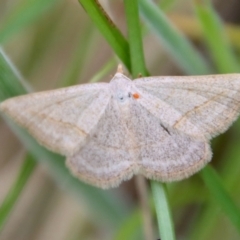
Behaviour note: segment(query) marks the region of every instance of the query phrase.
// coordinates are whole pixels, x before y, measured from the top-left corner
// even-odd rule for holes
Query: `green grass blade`
[[[125,239],[130,240],[141,240],[145,239],[142,237],[144,236],[141,225],[142,221],[142,214],[138,209],[135,211],[130,215],[119,229],[116,235],[113,239],[114,240],[121,240]]]
[[[221,212],[218,204],[216,207],[216,203],[215,200],[211,200],[207,202],[207,206],[201,209],[203,211],[200,213],[200,217],[194,226],[191,230],[190,236],[188,239],[200,240],[205,239],[209,239],[209,236],[211,236],[211,232],[214,228],[216,217]]]
[[[142,38],[139,20],[138,1],[139,0],[125,0],[124,3],[126,15],[128,30],[128,40],[130,48],[130,55],[132,70],[132,75],[135,79],[140,73],[144,76],[148,75],[148,73],[145,64],[143,49],[142,42]]]
[[[127,207],[124,202],[114,195],[107,191],[100,190],[83,183],[77,179],[72,176],[67,168],[66,169],[64,158],[58,155],[52,153],[48,151],[44,148],[39,145],[27,132],[16,125],[10,119],[6,119],[6,121],[10,126],[14,133],[18,136],[21,141],[31,153],[38,161],[47,165],[51,171],[53,176],[60,186],[67,190],[79,198],[85,197],[93,211],[99,213],[107,219],[113,224],[118,224],[124,219],[127,214]],[[6,54],[2,51],[0,53],[0,63],[1,69],[0,74],[3,73],[0,77],[0,93],[1,101],[7,97],[11,97],[17,95],[22,94],[27,91],[22,84],[23,80],[20,80],[18,73],[8,58],[6,58]]]
[[[176,1],[177,0],[161,0],[158,5],[159,5],[159,6],[163,11],[167,11],[173,7]]]
[[[221,154],[216,158],[221,165],[218,166],[221,172],[221,177],[223,180],[224,184],[229,192],[231,192],[231,195],[235,197],[237,192],[235,191],[238,187],[239,181],[239,175],[240,163],[239,158],[240,154],[238,134],[237,134],[240,130],[240,123],[238,120],[234,125],[232,129],[228,133],[232,138],[225,136],[226,139],[223,140],[225,144],[224,154]],[[222,218],[215,218],[219,214],[225,214],[221,209],[219,203],[217,205],[214,197],[208,202],[206,202],[207,207],[204,207],[196,220],[197,220],[194,225],[195,226],[191,231],[189,239],[197,239],[195,240],[210,239],[212,235],[218,231],[218,225],[222,220]],[[222,147],[220,146],[215,146],[214,150]],[[231,131],[233,133],[234,133],[232,137]],[[230,220],[228,224],[231,224]]]
[[[134,79],[136,77],[141,73],[144,76],[148,74],[145,64],[143,49],[142,38],[140,24],[139,19],[138,0],[130,0],[132,1],[125,0],[124,3],[125,10],[127,22],[128,34],[128,38],[130,51],[130,55],[132,70],[131,72]],[[123,226],[115,239],[142,239],[146,232],[139,234],[139,229],[140,223],[144,223],[144,221],[141,222],[140,219],[142,219],[143,213],[139,214],[140,210],[138,213],[132,215],[130,219],[125,223],[124,228]]]
[[[176,240],[173,224],[170,210],[167,196],[167,192],[166,185],[163,183],[158,182],[154,181],[151,181],[151,185],[153,194],[153,199],[154,199],[157,217],[159,230],[160,230],[161,240]]]
[[[161,42],[165,48],[173,58],[176,62],[186,73],[191,74],[207,74],[211,72],[210,68],[208,66],[201,56],[194,48],[190,43],[168,20],[164,14],[152,1],[146,0],[139,0],[139,4],[142,17],[146,23],[153,32],[155,34],[160,38]]]
[[[12,63],[1,47],[0,48],[0,101],[2,101],[10,97],[27,93],[27,91],[30,91],[30,87],[28,85],[24,80],[21,75]]]
[[[107,14],[98,2],[99,1],[91,0],[79,0],[79,2],[83,7],[100,31],[115,53],[125,65],[128,70],[131,71],[131,65],[129,57],[129,48],[128,44],[126,40]]]
[[[225,189],[222,183],[220,178],[213,168],[209,165],[208,164],[200,173],[200,174],[206,185],[209,189],[212,195],[214,196],[215,200],[221,207],[230,220],[235,226],[239,233],[240,233],[240,210],[233,201]]]
[[[19,1],[19,2],[12,12],[10,13],[9,14],[0,30],[0,43],[2,43],[6,41],[13,34],[17,32],[22,28],[23,28],[32,23],[41,17],[46,12],[57,3],[60,1],[54,0],[50,0],[52,1],[46,0],[25,0],[23,1]]]
[[[3,202],[0,208],[0,231],[1,231],[14,206],[17,201],[27,182],[34,170],[36,165],[36,162],[31,155],[28,155],[25,160],[22,166],[18,176],[16,180]]]
[[[127,17],[128,31],[130,49],[130,53],[133,75],[137,75],[139,72],[147,74],[147,71],[145,66],[141,36],[141,32],[140,28],[137,3],[137,0],[129,1],[125,0],[125,8]],[[164,185],[151,180],[151,184],[154,198],[156,207],[156,214],[157,214],[159,230],[162,238],[162,240],[175,240],[175,235],[173,227],[172,222],[170,211],[168,204],[166,189]],[[161,220],[164,218],[164,221]]]
[[[224,28],[217,14],[214,10],[209,1],[205,4],[200,1],[196,1],[195,7],[197,15],[200,21],[203,31],[203,35],[205,39],[207,45],[213,59],[218,71],[222,73],[240,72],[240,67],[238,61],[231,48],[227,37],[224,31]]]

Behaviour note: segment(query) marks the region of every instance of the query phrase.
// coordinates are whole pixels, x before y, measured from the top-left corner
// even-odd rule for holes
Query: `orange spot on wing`
[[[140,96],[138,93],[134,93],[132,94],[133,98],[137,99],[141,97]]]

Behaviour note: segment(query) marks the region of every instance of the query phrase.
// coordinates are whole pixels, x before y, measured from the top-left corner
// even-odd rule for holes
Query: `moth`
[[[179,76],[143,77],[132,81],[119,70],[109,83],[95,83],[78,85],[60,89],[34,93],[8,99],[0,104],[1,111],[12,118],[16,123],[25,128],[40,144],[53,151],[66,156],[66,163],[73,174],[83,181],[98,187],[105,188],[116,187],[124,180],[130,179],[134,174],[140,174],[149,179],[165,182],[177,181],[188,177],[200,170],[211,160],[212,154],[209,142],[211,138],[227,130],[234,120],[238,117],[240,109],[240,74],[213,75],[201,76]]]

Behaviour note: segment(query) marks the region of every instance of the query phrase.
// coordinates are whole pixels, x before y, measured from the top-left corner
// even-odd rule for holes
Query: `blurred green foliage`
[[[100,72],[93,79],[110,79],[109,73],[117,64],[116,57],[121,60],[132,76],[151,74],[146,65],[151,69],[155,70],[152,66],[157,65],[159,75],[166,70],[158,62],[173,60],[170,74],[177,72],[184,74],[199,74],[240,72],[239,52],[235,52],[230,39],[225,30],[225,23],[221,20],[210,1],[195,1],[193,5],[196,14],[190,17],[198,20],[202,30],[197,48],[186,35],[175,27],[164,11],[169,9],[178,16],[179,7],[176,1],[161,1],[159,6],[150,1],[144,0],[124,1],[116,1],[119,6],[125,7],[125,15],[112,10],[114,7],[109,0],[102,6],[94,0],[79,0],[79,3],[71,1],[67,2],[61,1],[17,0],[8,5],[6,0],[0,3],[0,8],[3,13],[0,18],[0,42],[6,50],[0,50],[0,100],[27,92],[31,90],[30,84],[36,89],[40,89],[71,85],[83,80],[93,78],[94,74]],[[203,170],[200,175],[196,175],[186,180],[168,185],[169,203],[173,216],[177,239],[211,240],[218,239],[239,239],[240,225],[240,216],[239,211],[240,197],[238,189],[240,179],[239,142],[240,128],[238,120],[227,133],[219,137],[214,142],[214,153],[213,164],[216,171],[209,167]],[[142,216],[136,199],[131,200],[133,192],[122,188],[109,191],[100,190],[87,185],[72,177],[66,168],[62,157],[49,152],[40,146],[23,130],[19,128],[7,119],[8,124],[33,156],[30,161],[28,155],[8,195],[0,208],[0,228],[5,229],[14,206],[35,169],[33,159],[40,164],[48,165],[51,175],[66,194],[71,193],[80,203],[82,198],[86,200],[89,210],[98,224],[96,228],[103,228],[105,232],[102,239],[144,239],[142,228]],[[163,219],[168,219],[169,211],[157,213],[153,209],[152,216],[162,214]],[[70,239],[83,239],[84,233],[77,233]],[[240,31],[236,25],[234,35],[240,38]],[[157,206],[165,201],[163,196],[158,198]],[[156,237],[160,237],[156,225],[154,225]],[[16,63],[16,68],[6,53],[6,51]],[[126,22],[126,34],[122,23]],[[94,239],[91,234],[85,239]],[[151,42],[155,36],[157,44]],[[140,15],[142,22],[137,21]],[[144,32],[143,40],[140,32]],[[24,221],[20,224],[24,229]],[[24,78],[31,79],[28,83]],[[154,50],[150,49],[154,44]]]

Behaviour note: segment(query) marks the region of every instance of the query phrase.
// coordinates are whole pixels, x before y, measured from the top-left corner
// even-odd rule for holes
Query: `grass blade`
[[[24,80],[21,75],[12,63],[1,47],[0,48],[0,101],[2,101],[10,97],[23,94],[30,90],[30,88],[26,82]]]
[[[145,64],[143,49],[142,42],[142,38],[139,20],[138,0],[130,0],[132,1],[125,0],[124,2],[126,15],[128,30],[128,38],[130,50],[130,55],[132,70],[132,75],[134,78],[138,76],[140,72],[143,76],[149,75],[148,74]]]
[[[176,239],[170,210],[167,195],[166,185],[162,183],[154,181],[151,181],[151,185],[153,194],[153,199],[154,199],[157,216],[159,231],[160,229],[161,240],[174,240]]]
[[[214,10],[209,1],[205,4],[200,1],[196,1],[195,7],[197,15],[200,21],[203,31],[205,40],[212,57],[217,68],[220,73],[224,73],[239,72],[240,68],[237,60],[234,54],[224,30],[224,28],[217,14]]]
[[[83,7],[100,31],[114,51],[115,53],[125,65],[128,70],[130,71],[131,69],[131,65],[129,57],[129,48],[128,44],[126,40],[107,14],[98,2],[99,1],[91,0],[79,0],[79,2]]]
[[[233,201],[223,186],[223,185],[220,178],[213,168],[208,165],[200,172],[202,178],[209,189],[211,193],[215,198],[215,199],[229,218],[231,221],[235,226],[239,233],[240,233],[240,211],[239,209]]]
[[[0,43],[2,43],[6,41],[13,34],[17,32],[22,28],[32,23],[40,17],[47,11],[52,7],[54,6],[54,4],[60,2],[56,0],[34,0],[36,1],[30,0],[26,0],[24,1],[20,1],[18,5],[15,8],[8,16],[0,30]]]
[[[146,0],[139,0],[139,3],[141,14],[144,20],[149,27],[160,39],[162,44],[171,55],[176,62],[186,73],[191,74],[206,74],[210,73],[210,69],[201,56],[184,36],[170,23],[164,14],[152,1]]]
[[[36,165],[36,162],[31,155],[28,155],[25,160],[22,166],[18,176],[16,180],[3,202],[0,208],[0,232],[3,227],[3,226],[10,214],[14,206],[17,201],[27,182],[34,170]]]
[[[143,51],[141,36],[141,32],[140,27],[138,13],[137,0],[129,1],[125,0],[125,6],[127,18],[128,30],[130,50],[131,55],[131,60],[133,75],[137,75],[140,72],[144,74],[148,74],[145,65]],[[152,190],[155,202],[157,218],[158,218],[158,224],[160,233],[163,240],[175,240],[175,235],[173,226],[170,212],[167,197],[166,187],[162,183],[158,183],[154,181],[151,181]],[[152,235],[151,231],[148,233]],[[150,212],[150,207],[149,210]],[[163,220],[164,217],[164,222]]]
[[[142,220],[141,222],[142,213],[137,209],[130,215],[119,229],[116,235],[113,239],[114,240],[120,240],[124,239],[131,240],[142,240],[144,239],[144,235],[142,231],[142,225],[141,227]]]

